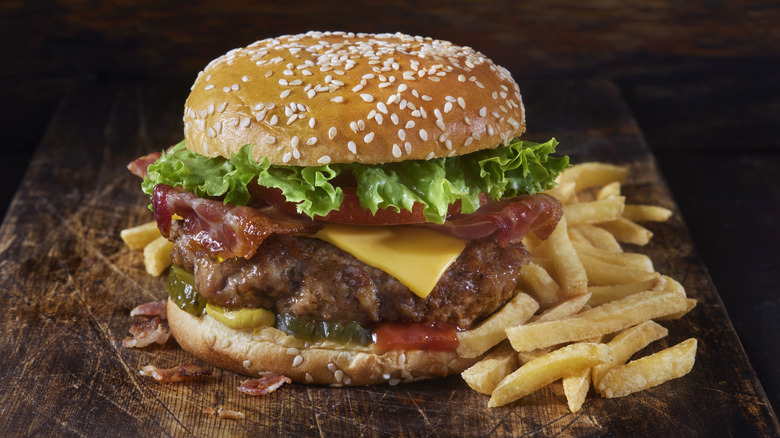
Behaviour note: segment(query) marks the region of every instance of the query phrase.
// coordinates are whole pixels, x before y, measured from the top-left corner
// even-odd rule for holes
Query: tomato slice
[[[423,213],[423,205],[418,203],[414,205],[412,211],[402,209],[397,212],[392,208],[380,209],[374,214],[362,208],[356,193],[356,187],[341,187],[345,197],[338,211],[330,211],[325,217],[316,217],[317,220],[333,223],[359,225],[402,225],[427,223],[427,221]],[[296,204],[287,201],[280,189],[255,185],[249,186],[252,196],[258,198],[271,205],[285,212],[293,214],[297,213]],[[460,214],[460,201],[449,206],[448,216]],[[483,206],[487,201],[487,196],[479,196]]]
[[[375,347],[381,351],[400,350],[419,350],[452,351],[457,350],[458,344],[456,327],[451,324],[440,322],[414,323],[394,322],[386,322],[380,324],[375,330],[373,335]]]

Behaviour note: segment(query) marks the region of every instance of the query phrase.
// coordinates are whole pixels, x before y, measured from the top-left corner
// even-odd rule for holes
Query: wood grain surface
[[[651,227],[657,235],[650,246],[638,250],[652,255],[658,270],[680,280],[699,304],[685,319],[665,323],[671,334],[655,348],[668,346],[693,336],[700,340],[696,366],[688,376],[629,397],[604,400],[591,395],[579,414],[569,413],[560,385],[553,385],[504,408],[487,409],[487,397],[473,392],[458,376],[416,384],[339,389],[292,384],[263,398],[252,398],[235,391],[244,377],[214,369],[211,377],[180,384],[161,384],[137,374],[144,365],[172,366],[193,359],[173,343],[133,351],[120,346],[132,321],[127,313],[137,304],[165,296],[163,280],[146,275],[140,253],[127,249],[118,238],[120,230],[152,219],[137,179],[124,170],[130,159],[177,142],[181,135],[181,107],[190,85],[183,83],[116,83],[76,82],[56,111],[0,231],[0,276],[2,284],[0,323],[0,436],[33,435],[76,436],[211,436],[215,435],[356,436],[481,436],[556,435],[649,436],[780,436],[780,426],[747,359],[703,264],[695,253],[684,224],[651,155],[615,84],[604,80],[569,80],[525,83],[524,96],[529,112],[528,140],[544,140],[554,135],[574,161],[602,160],[630,166],[632,177],[626,192],[632,202],[654,202],[678,212],[670,222]],[[204,408],[221,407],[244,412],[245,420],[220,419],[203,413]]]

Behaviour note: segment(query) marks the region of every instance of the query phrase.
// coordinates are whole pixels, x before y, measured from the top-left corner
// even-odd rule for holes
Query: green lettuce
[[[569,166],[568,156],[551,157],[558,143],[554,138],[542,144],[514,139],[509,145],[460,156],[371,165],[356,163],[334,164],[306,167],[271,165],[265,157],[259,164],[251,157],[251,145],[246,145],[228,159],[222,157],[210,158],[188,151],[183,141],[161,156],[157,161],[148,167],[148,175],[141,184],[144,192],[150,195],[155,185],[160,183],[181,187],[201,197],[221,197],[225,203],[244,205],[251,198],[246,185],[256,178],[258,185],[279,188],[288,201],[296,203],[298,212],[310,216],[325,216],[331,211],[339,209],[344,196],[341,188],[330,184],[341,173],[354,175],[357,181],[357,193],[362,207],[373,212],[386,208],[411,210],[415,203],[423,204],[423,213],[429,222],[444,223],[449,205],[460,199],[463,213],[470,213],[479,208],[479,193],[486,193],[493,199],[536,193],[553,187],[558,174]]]

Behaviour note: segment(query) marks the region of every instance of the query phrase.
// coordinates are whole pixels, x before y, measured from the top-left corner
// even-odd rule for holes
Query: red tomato
[[[458,342],[455,325],[440,322],[418,323],[386,322],[381,324],[374,330],[374,341],[376,348],[383,351],[398,350],[420,350],[453,351],[458,348]]]

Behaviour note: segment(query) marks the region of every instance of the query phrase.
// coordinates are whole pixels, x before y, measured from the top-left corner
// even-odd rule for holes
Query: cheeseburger
[[[404,34],[309,33],[261,40],[215,59],[198,75],[184,108],[184,140],[166,151],[141,158],[129,167],[141,177],[160,231],[174,246],[168,282],[168,317],[172,334],[184,349],[210,363],[244,375],[280,374],[303,383],[346,385],[408,382],[460,372],[475,361],[457,355],[457,331],[472,329],[514,297],[519,271],[529,258],[521,240],[528,232],[545,239],[563,214],[559,202],[539,192],[553,186],[555,178],[568,164],[567,157],[552,157],[556,142],[536,143],[518,140],[525,129],[525,112],[519,89],[508,72],[471,48]]]

